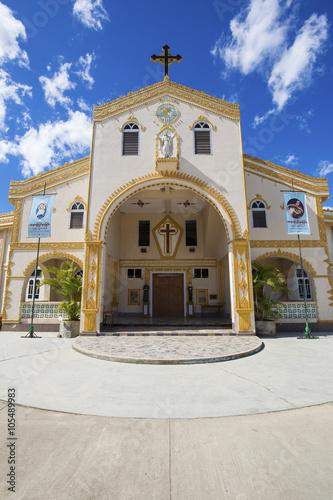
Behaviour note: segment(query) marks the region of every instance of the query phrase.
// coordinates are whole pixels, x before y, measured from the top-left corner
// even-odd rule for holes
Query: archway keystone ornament
[[[183,230],[170,216],[166,216],[153,230],[153,235],[157,245],[161,258],[175,258],[180,242],[182,236]]]

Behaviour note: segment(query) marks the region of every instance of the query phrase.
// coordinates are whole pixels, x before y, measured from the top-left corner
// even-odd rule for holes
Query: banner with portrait
[[[34,197],[32,203],[29,221],[28,232],[28,238],[45,238],[51,236],[51,217],[53,208],[53,204],[54,196],[40,196],[38,197]]]
[[[310,229],[308,219],[306,203],[305,194],[304,192],[283,192],[284,200],[285,210],[287,229],[287,234],[310,234]]]

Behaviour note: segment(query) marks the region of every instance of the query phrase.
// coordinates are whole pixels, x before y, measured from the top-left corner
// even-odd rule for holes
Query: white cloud
[[[233,93],[227,96],[224,93],[221,98],[225,101],[227,102],[236,104],[239,103],[239,94],[236,92]]]
[[[313,14],[304,24],[298,33],[292,46],[284,50],[280,59],[274,65],[268,83],[273,96],[273,101],[277,106],[279,111],[282,109],[291,96],[296,90],[301,89],[308,84],[311,79],[314,64],[318,53],[322,50],[323,42],[325,42],[328,36],[328,24],[327,17],[324,15]]]
[[[63,94],[68,90],[75,88],[76,84],[70,81],[68,72],[71,67],[71,63],[63,63],[60,67],[59,71],[54,74],[52,78],[49,78],[45,76],[41,76],[39,79],[45,94],[45,98],[48,104],[54,107],[57,102],[66,107],[72,103],[71,99]]]
[[[91,115],[92,111],[92,107],[86,103],[84,99],[81,97],[77,100],[77,104],[79,108],[83,111],[89,112]]]
[[[287,29],[287,24],[283,25],[280,21],[283,10],[280,5],[278,0],[251,0],[249,7],[236,16],[230,23],[230,28],[232,36],[231,40],[227,43],[223,43],[222,38],[216,43],[212,51],[213,56],[218,56],[225,61],[227,68],[236,68],[244,74],[248,74],[254,71],[268,58],[273,56],[284,42],[286,37]]]
[[[297,165],[299,159],[293,153],[292,155],[288,155],[283,161],[283,163],[289,166],[290,165]]]
[[[253,124],[253,128],[255,128],[266,120],[270,115],[275,113],[275,111],[276,110],[273,109],[269,110],[262,116],[261,117],[257,115],[255,116]]]
[[[309,119],[313,116],[313,110],[311,109],[307,111],[296,117],[297,123],[298,121],[299,128],[303,130],[308,133],[310,133],[309,123]]]
[[[47,168],[53,168],[58,166],[65,161],[70,161],[79,155],[85,154],[89,149],[91,141],[92,125],[90,120],[87,115],[79,111],[74,112],[69,112],[69,117],[67,121],[48,122],[39,126],[38,129],[32,127],[21,137],[16,137],[16,142],[0,141],[0,161],[4,162],[8,162],[7,154],[21,157],[20,164],[22,168],[22,174],[26,177],[43,172]]]
[[[28,66],[29,62],[27,53],[21,49],[17,40],[18,38],[27,39],[25,28],[22,22],[18,20],[13,16],[13,12],[4,4],[0,3],[0,65],[10,60],[17,60],[20,66]]]
[[[318,165],[319,167],[317,171],[320,177],[325,177],[332,172],[333,172],[333,163],[326,160],[321,160]]]
[[[31,97],[31,87],[21,84],[14,82],[11,78],[9,74],[2,69],[0,69],[0,130],[5,130],[5,120],[7,108],[6,103],[8,101],[12,101],[19,105],[23,105],[21,97],[27,94]]]
[[[3,163],[9,163],[9,160],[7,156],[10,154],[16,154],[16,145],[13,143],[7,140],[0,140],[0,162]]]
[[[73,8],[73,13],[80,21],[85,26],[89,28],[97,30],[102,30],[102,21],[108,21],[109,17],[103,5],[103,0],[75,0]]]
[[[222,59],[227,70],[234,69],[245,75],[255,72],[259,73],[266,81],[275,107],[261,116],[255,116],[254,127],[265,121],[272,114],[282,109],[295,92],[309,85],[315,68],[315,63],[328,38],[328,21],[326,15],[312,14],[294,36],[296,18],[291,10],[293,1],[273,0],[251,0],[246,8],[242,9],[240,13],[230,21],[231,38],[227,39],[222,36],[216,43],[211,52],[213,56]],[[300,4],[294,2],[296,7]]]
[[[93,77],[90,74],[91,65],[95,58],[95,56],[94,52],[90,54],[88,52],[85,56],[81,56],[77,64],[82,68],[81,70],[76,73],[82,78],[82,80],[86,82],[88,87],[92,88],[94,81]]]

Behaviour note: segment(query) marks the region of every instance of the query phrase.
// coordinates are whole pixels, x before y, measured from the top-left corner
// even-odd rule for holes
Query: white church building
[[[330,198],[326,179],[310,177],[301,173],[243,153],[239,106],[173,82],[166,75],[163,81],[94,108],[90,156],[59,167],[23,181],[11,181],[8,200],[15,206],[13,212],[0,215],[0,251],[1,281],[0,296],[3,330],[22,329],[30,323],[36,262],[37,241],[28,237],[28,223],[33,197],[41,195],[46,183],[46,194],[54,194],[51,237],[41,239],[37,283],[45,273],[45,267],[72,259],[83,272],[82,309],[80,331],[94,335],[101,331],[105,314],[111,311],[114,317],[131,318],[187,318],[220,314],[221,320],[228,319],[235,334],[254,334],[255,330],[251,269],[251,261],[274,262],[284,274],[291,292],[279,298],[286,304],[280,326],[291,329],[304,322],[304,292],[307,300],[309,322],[312,330],[331,329],[333,298],[332,267],[333,263],[333,211],[323,210],[323,203]],[[306,275],[306,291],[302,287],[297,235],[287,235],[282,192],[294,190],[305,192],[311,234],[301,236],[303,264]],[[60,297],[46,285],[36,292],[34,324],[59,325],[57,307]]]

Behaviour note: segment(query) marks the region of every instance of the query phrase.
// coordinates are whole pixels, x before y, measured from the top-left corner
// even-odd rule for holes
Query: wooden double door
[[[179,273],[170,274],[153,274],[153,316],[184,316],[184,275]]]

